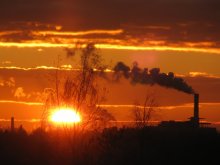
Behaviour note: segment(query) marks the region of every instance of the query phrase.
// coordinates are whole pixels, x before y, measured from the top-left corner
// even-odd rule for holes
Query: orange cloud
[[[197,43],[190,42],[186,42],[182,44],[186,45],[184,46],[193,47],[211,47],[216,46],[216,43],[214,42],[195,42]]]
[[[20,33],[22,31],[2,31],[4,32],[0,32],[0,36],[4,36],[14,34]]]
[[[202,48],[186,47],[176,46],[178,47],[172,46],[143,46],[127,45],[123,45],[105,44],[96,44],[96,47],[102,49],[107,49],[126,50],[132,50],[151,51],[175,51],[192,52],[211,53],[216,54],[220,54],[220,49],[218,48]],[[26,48],[35,47],[40,47],[51,48],[62,47],[66,48],[67,47],[75,47],[75,44],[73,43],[52,43],[40,41],[35,41],[30,42],[21,43],[11,42],[0,42],[0,47],[14,47],[23,48],[28,47]]]
[[[209,53],[220,54],[220,49],[210,48],[197,48],[185,47],[181,47],[165,46],[150,46],[152,47],[146,46],[133,46],[117,45],[101,44],[96,44],[96,45],[98,48],[109,49],[127,50],[147,50],[164,51],[175,51],[192,52],[196,52]]]
[[[0,77],[0,86],[3,86],[1,87],[5,86],[10,87],[14,87],[15,85],[15,81],[14,77],[10,77],[6,80],[4,80],[4,79]]]
[[[22,101],[8,100],[0,100],[0,103],[5,103],[18,104],[31,105],[43,105],[43,103],[37,102],[28,102]]]
[[[172,28],[169,26],[145,26],[144,28],[148,29],[161,30],[170,30]]]
[[[189,76],[192,77],[202,77],[215,78],[220,78],[219,76],[217,76],[204,72],[189,72]]]
[[[119,29],[115,30],[95,30],[83,31],[73,32],[69,32],[53,31],[33,31],[32,34],[37,36],[40,35],[46,36],[47,35],[62,36],[81,36],[85,35],[98,34],[116,35],[123,33],[123,30],[122,29]]]
[[[142,109],[145,107],[140,105],[136,106],[132,104],[118,105],[120,104],[102,104],[100,105],[96,105],[104,108],[130,108],[128,109],[136,107]],[[193,108],[194,104],[192,103],[187,103],[185,104],[173,106],[159,106],[154,108],[156,108],[162,110],[171,110],[179,108]],[[0,100],[0,103],[9,103],[16,104],[33,105],[38,105],[40,106],[45,104],[41,102],[34,102],[24,101],[8,100]],[[209,102],[205,103],[207,102],[201,102],[200,105],[200,107],[205,106],[220,106],[220,103],[216,102],[212,102],[208,103]]]
[[[0,69],[4,69],[15,70],[26,70],[24,71],[33,70],[57,70],[55,69],[62,70],[69,70],[70,68],[64,66],[66,65],[62,65],[60,68],[51,66],[38,66],[31,68],[26,68],[22,67],[12,66],[0,67]]]
[[[146,107],[139,105],[138,106],[130,104],[131,105],[116,105],[113,104],[109,105],[99,105],[100,107],[107,108],[134,108],[134,107],[142,109],[146,108],[150,108],[148,107]],[[193,104],[189,103],[190,104],[186,104],[177,106],[161,106],[155,107],[155,108],[163,110],[170,110],[178,108],[189,108],[193,107]]]
[[[37,41],[38,40],[34,41],[21,43],[17,42],[0,42],[0,47],[12,47],[25,48],[40,47],[50,48],[61,47],[73,47],[73,45],[71,44],[62,44],[50,43],[41,41]]]
[[[194,104],[192,103],[187,103],[185,104],[180,105],[166,106],[162,106],[154,107],[161,110],[171,110],[179,108],[193,108],[194,106]],[[125,105],[127,104],[123,105],[117,105],[111,104],[107,105],[106,104],[102,105],[97,105],[104,108],[132,108],[136,107],[142,109],[144,109],[144,106],[139,105],[137,106],[131,104]],[[200,105],[200,107],[205,106],[220,106],[220,103],[214,102],[215,103],[209,102],[211,103],[201,102]]]
[[[27,96],[25,92],[24,91],[23,87],[19,87],[15,90],[14,95],[14,97],[18,98],[19,100],[19,98],[23,98]]]
[[[4,61],[1,63],[4,65],[11,64],[12,62],[8,60]]]
[[[22,70],[26,71],[33,70],[55,70],[70,71],[70,70],[73,71],[77,71],[81,70],[77,68],[73,68],[72,65],[67,64],[65,65],[61,65],[60,67],[46,66],[41,66],[31,67],[33,68],[29,67],[28,68],[22,67],[12,66],[0,67],[0,69],[16,70]],[[94,68],[93,70],[98,72],[102,71],[103,72],[115,72],[112,70],[107,68],[103,70],[98,69]],[[0,79],[0,87],[1,85],[3,82],[4,81]],[[5,83],[9,83],[9,81],[5,81]],[[10,78],[11,83],[13,79]]]
[[[35,123],[36,122],[37,123],[41,121],[41,119],[14,119],[15,122],[28,122]],[[12,120],[8,119],[0,119],[0,122],[9,122]]]
[[[70,31],[58,31],[63,27],[59,26],[54,26],[59,30],[47,30],[43,31],[39,30],[27,31],[9,31],[1,32],[0,36],[3,35],[0,41],[0,47],[7,47],[30,48],[34,47],[38,48],[38,51],[42,51],[42,48],[75,47],[75,43],[80,43],[84,44],[90,42],[96,43],[96,46],[101,49],[131,50],[156,51],[174,51],[193,52],[212,53],[216,54],[220,54],[220,48],[217,47],[218,43],[213,41],[198,41],[194,42],[186,41],[179,41],[173,42],[168,40],[170,38],[160,37],[154,34],[147,33],[139,34],[134,33],[128,30],[119,29],[111,30],[98,30],[76,31],[78,32]],[[144,28],[151,29],[168,30],[172,27],[166,26],[144,26]],[[33,25],[37,27],[42,26],[41,24],[33,23]]]

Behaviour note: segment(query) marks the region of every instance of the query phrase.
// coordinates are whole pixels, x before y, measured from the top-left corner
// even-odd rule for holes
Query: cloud
[[[156,42],[148,42],[153,44],[151,45],[136,45],[133,43],[128,43],[120,42],[116,41],[116,43],[112,42],[110,39],[110,43],[105,44],[105,43],[96,44],[96,47],[100,49],[106,49],[125,50],[130,50],[134,51],[138,50],[145,51],[169,51],[188,52],[198,52],[205,53],[220,54],[220,50],[219,48],[215,48],[191,47],[184,47],[184,45],[155,45]],[[74,47],[77,42],[77,40],[74,42],[67,42],[69,41],[63,42],[58,42],[60,43],[52,42],[39,41],[35,41],[33,40],[31,41],[22,43],[20,42],[0,42],[0,47],[10,47],[27,48],[31,48],[35,47],[40,48],[57,48],[57,47],[61,48]],[[87,43],[93,41],[91,40],[81,40],[82,43]],[[93,43],[97,43],[95,39]],[[107,40],[103,41],[106,42],[106,41]]]
[[[207,29],[199,33],[200,37],[198,36],[194,36],[195,32],[193,34],[189,34],[188,31],[192,31],[200,26],[201,28],[208,26],[195,23],[194,24],[174,25],[165,26],[163,25],[129,25],[123,25],[120,27],[116,27],[113,29],[107,29],[73,30],[55,30],[56,26],[46,24],[38,23],[24,22],[20,28],[20,30],[9,30],[1,32],[0,47],[17,47],[21,48],[26,47],[30,48],[33,47],[39,47],[38,51],[42,51],[42,48],[55,47],[73,47],[77,43],[86,43],[91,42],[95,43],[99,48],[106,49],[133,50],[146,50],[169,51],[201,52],[210,53],[215,53],[220,54],[220,40],[217,38],[213,38],[212,34],[204,34],[214,29]],[[25,24],[27,29],[23,31],[23,24]],[[172,31],[176,31],[175,35]],[[204,38],[206,35],[208,39]],[[19,27],[19,24],[15,27]],[[217,35],[219,34],[215,34],[214,37]],[[42,26],[46,28],[42,28]]]
[[[137,105],[127,104],[100,104],[102,105],[97,105],[104,108],[114,108],[118,109],[123,108],[128,108],[130,109],[136,107],[142,109],[146,108],[145,107],[141,105],[135,106]],[[178,105],[163,106],[159,106],[155,107],[156,109],[163,110],[173,110],[182,108],[186,109],[188,108],[192,108],[194,107],[194,103],[184,103],[186,104]],[[200,107],[209,106],[207,107],[216,106],[220,106],[220,103],[216,102],[201,102],[199,103]]]
[[[4,103],[17,104],[31,105],[42,105],[44,104],[40,102],[36,102],[22,101],[8,100],[0,100],[0,103]]]
[[[39,41],[50,44],[52,40],[57,43],[69,43],[71,37],[80,41],[91,39],[95,42],[94,37],[101,44],[110,44],[110,37],[114,42],[110,45],[117,45],[116,41],[121,43],[118,45],[127,45],[132,46],[137,45],[145,47],[150,47],[150,41],[156,43],[162,40],[164,44],[160,43],[158,46],[180,47],[199,48],[218,48],[220,45],[220,12],[220,0],[177,0],[157,0],[153,1],[145,0],[114,0],[108,1],[92,0],[46,0],[24,0],[21,2],[18,0],[1,0],[0,5],[0,31],[1,41],[7,41],[11,45],[20,41],[28,41],[32,40]]]
[[[6,83],[6,86],[10,87],[14,87],[15,85],[15,81],[14,77],[11,77],[7,80],[9,81],[4,82]]]
[[[51,88],[44,88],[43,91],[44,92],[40,91],[33,90],[25,92],[24,87],[18,87],[14,90],[12,90],[13,96],[14,98],[18,99],[22,99],[22,101],[14,100],[0,100],[0,103],[16,103],[20,104],[35,105],[42,105],[49,97],[50,96],[54,95],[55,91]]]
[[[7,65],[12,64],[12,62],[8,60],[2,62],[3,65]]]
[[[73,36],[71,37],[76,36],[81,36],[98,34],[113,35],[117,35],[123,33],[123,30],[121,29],[118,29],[114,30],[95,30],[81,31],[73,32],[69,31],[65,32],[64,30],[64,32],[60,31],[33,31],[32,34],[38,36],[70,36],[68,37]]]
[[[30,68],[29,68],[14,66],[0,67],[0,69],[17,70],[22,70],[26,71],[33,70],[57,70],[55,69],[64,70],[70,70],[72,68],[71,65],[62,65],[58,68],[59,67],[47,66],[38,66]]]
[[[74,68],[72,65],[68,64],[63,64],[65,65],[61,65],[58,67],[48,66],[44,66],[28,67],[22,67],[14,66],[0,67],[0,70],[19,71],[47,71],[45,70],[52,71],[56,70],[63,71],[78,71],[81,69],[79,68]],[[14,82],[14,85],[12,86],[15,86],[15,80],[13,80],[13,77],[9,78],[9,80],[7,81],[3,81],[0,76],[0,86],[4,86],[5,82],[7,84],[11,83],[11,87],[13,82]],[[115,72],[112,70],[107,68],[103,70],[98,69],[94,68],[93,70],[96,72],[101,72],[99,71],[108,73]],[[10,80],[11,82],[8,81]]]
[[[23,104],[23,103],[26,104],[40,105],[44,103],[49,97],[50,96],[54,95],[55,93],[54,89],[50,88],[44,88],[43,92],[34,90],[27,92],[26,93],[23,87],[17,87],[15,91],[11,91],[13,92],[13,96],[18,99],[24,99],[24,102],[23,100],[21,101],[6,100],[2,100],[2,102],[16,103]]]
[[[27,97],[27,95],[24,91],[23,87],[19,87],[15,90],[14,95],[14,97],[18,98],[18,99]]]
[[[1,0],[1,8],[2,20],[12,20],[16,21],[33,20],[40,20],[46,22],[59,22],[76,24],[79,26],[86,26],[84,23],[87,22],[93,22],[94,24],[86,25],[88,26],[92,26],[117,25],[121,22],[133,22],[140,23],[149,22],[154,23],[162,22],[162,23],[178,21],[179,22],[184,22],[188,21],[198,20],[202,21],[207,20],[213,21],[218,20],[218,11],[220,2],[217,0],[203,0],[201,3],[201,0],[180,0],[176,1],[172,0],[166,0],[162,1],[160,0],[154,1],[138,0],[114,0],[108,1],[92,0],[83,0],[79,1],[73,0],[46,0],[48,1],[40,0],[37,1],[33,0],[24,0],[21,2],[18,0]],[[12,16],[8,18],[3,17],[10,11]]]
[[[42,91],[44,92],[40,92],[32,93],[32,95],[35,95],[35,100],[38,101],[42,103],[42,102],[46,102],[47,99],[48,101],[48,97],[49,99],[51,95],[52,97],[55,93],[55,90],[51,88],[46,88]]]
[[[204,72],[189,72],[189,76],[192,77],[200,77],[213,78],[220,78],[219,76],[214,75]]]
[[[7,79],[6,80],[0,77],[0,88],[1,86],[4,87],[15,87],[15,78],[14,77],[10,77]]]

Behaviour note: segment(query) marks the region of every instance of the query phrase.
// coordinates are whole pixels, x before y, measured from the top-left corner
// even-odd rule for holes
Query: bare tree
[[[102,63],[102,60],[100,55],[97,51],[94,44],[90,43],[91,44],[87,44],[85,48],[77,48],[81,52],[80,59],[81,67],[75,75],[67,77],[64,83],[64,87],[62,99],[65,104],[72,104],[81,115],[83,115],[83,121],[84,127],[88,127],[93,128],[99,122],[113,119],[109,113],[105,110],[99,106],[105,99],[106,88],[101,86],[98,82],[100,77],[98,76],[101,71],[105,68]],[[76,54],[75,52],[71,54]]]
[[[153,93],[148,93],[145,98],[144,103],[143,105],[136,103],[134,106],[133,111],[133,115],[135,123],[135,126],[139,128],[143,128],[147,126],[149,126],[150,123],[149,123],[151,119],[154,112],[156,111],[157,105],[155,98]]]
[[[56,70],[54,78],[55,86],[53,89],[48,92],[48,96],[45,100],[45,104],[44,119],[46,119],[49,112],[53,107],[60,107],[65,106],[72,107],[79,113],[80,113],[83,119],[81,124],[83,128],[88,127],[91,129],[95,126],[102,125],[96,123],[105,122],[105,124],[107,120],[113,120],[113,117],[104,109],[99,106],[105,100],[105,96],[107,89],[101,85],[100,85],[99,81],[100,77],[100,73],[104,74],[103,69],[104,71],[105,67],[102,63],[102,59],[95,46],[93,43],[90,43],[86,45],[81,45],[77,44],[76,48],[72,49],[65,49],[68,57],[72,57],[74,58],[77,54],[80,55],[80,68],[72,70],[64,74],[62,70],[58,66]]]
[[[50,91],[46,100],[45,105],[44,118],[47,119],[51,109],[55,107],[61,107],[65,106],[74,108],[80,115],[82,117],[82,121],[78,124],[79,123],[74,123],[71,127],[64,125],[64,130],[69,140],[69,143],[71,147],[73,160],[76,165],[79,159],[84,159],[80,157],[82,157],[83,153],[90,144],[91,142],[91,132],[95,135],[97,130],[100,130],[107,125],[109,121],[114,120],[114,117],[106,110],[99,106],[105,101],[105,94],[107,90],[105,87],[102,87],[99,82],[100,78],[99,73],[103,72],[105,67],[102,63],[101,57],[96,48],[94,44],[90,43],[90,44],[79,46],[73,49],[66,49],[67,53],[67,57],[71,58],[75,58],[76,55],[80,55],[80,68],[75,69],[64,73],[63,71],[57,68],[55,75],[55,85],[54,89]],[[89,133],[90,131],[90,136],[85,136]]]

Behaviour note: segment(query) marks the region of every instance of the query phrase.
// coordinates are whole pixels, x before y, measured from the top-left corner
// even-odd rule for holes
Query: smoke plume
[[[132,68],[131,69],[122,62],[118,62],[114,68],[115,73],[115,77],[117,80],[120,76],[122,74],[125,78],[130,79],[131,83],[134,84],[146,84],[153,85],[157,84],[164,87],[171,88],[190,94],[192,94],[195,92],[194,91],[191,86],[188,85],[183,79],[179,77],[175,77],[175,76],[173,72],[169,72],[168,74],[160,72],[160,68],[155,68],[148,70],[148,68],[144,68],[144,69],[139,68],[137,63],[135,61]]]

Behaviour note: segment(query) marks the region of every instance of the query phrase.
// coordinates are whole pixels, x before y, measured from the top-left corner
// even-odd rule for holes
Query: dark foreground
[[[155,127],[150,127],[142,129],[126,128],[121,129],[113,128],[109,128],[100,133],[96,132],[72,133],[71,130],[45,132],[40,129],[36,130],[30,134],[21,129],[15,132],[3,131],[0,132],[0,165],[68,165],[72,164],[79,165],[134,165],[139,164],[150,165],[179,164],[177,165],[202,164],[219,165],[220,163],[219,155],[220,151],[220,135],[211,129],[175,129]]]

